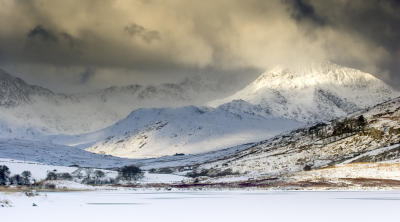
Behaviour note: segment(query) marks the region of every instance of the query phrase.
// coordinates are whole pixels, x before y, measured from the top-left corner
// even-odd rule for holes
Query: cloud
[[[59,70],[53,75],[67,75],[69,69],[82,70],[71,75],[71,85],[79,82],[108,81],[112,85],[119,77],[143,82],[149,79],[160,82],[201,73],[210,77],[222,75],[229,79],[229,73],[236,75],[244,70],[264,70],[279,64],[288,65],[318,60],[328,60],[374,73],[394,85],[400,82],[399,72],[400,34],[400,4],[394,0],[324,0],[252,0],[244,1],[238,0],[196,1],[174,0],[99,1],[85,0],[53,1],[49,0],[33,1],[14,1],[0,0],[0,66],[12,64],[55,67]],[[78,75],[90,66],[96,71],[84,78]],[[255,74],[243,72],[243,81],[253,78]]]
[[[79,83],[81,84],[85,84],[92,78],[93,78],[96,72],[96,70],[94,68],[90,67],[86,68],[80,75],[81,75]]]
[[[58,40],[56,36],[51,32],[48,30],[47,30],[40,25],[35,26],[32,30],[31,29],[27,35],[28,38],[34,40],[38,40],[48,42],[48,41],[53,42],[57,42]]]
[[[315,10],[313,6],[306,0],[284,0],[284,3],[288,4],[290,7],[290,12],[293,18],[299,21],[305,20],[309,20],[318,25],[322,25],[325,23],[324,19],[315,13]]]
[[[133,37],[138,36],[143,40],[148,43],[150,43],[154,40],[160,40],[161,38],[159,32],[154,30],[148,30],[144,28],[144,27],[134,23],[132,23],[124,28],[124,31],[129,35]]]

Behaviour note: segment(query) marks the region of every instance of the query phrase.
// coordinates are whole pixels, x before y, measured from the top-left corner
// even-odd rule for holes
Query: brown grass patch
[[[365,187],[400,187],[400,180],[387,179],[383,179],[365,178],[339,178],[342,180],[348,181],[355,185],[359,185]]]

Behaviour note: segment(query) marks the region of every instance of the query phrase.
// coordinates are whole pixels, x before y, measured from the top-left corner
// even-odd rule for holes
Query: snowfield
[[[139,166],[143,169],[148,170],[152,168],[175,167],[188,166],[200,164],[205,162],[228,157],[233,155],[237,152],[244,150],[252,146],[254,143],[245,144],[224,149],[199,154],[179,155],[165,156],[158,158],[136,159],[121,158],[108,155],[97,154],[85,151],[77,148],[36,141],[20,140],[0,140],[0,159],[6,166],[8,162],[18,162],[22,163],[27,162],[33,162],[36,164],[62,166],[78,165],[82,167],[107,168],[121,167],[127,165],[135,165]]]
[[[82,147],[91,152],[129,158],[142,158],[157,157],[179,153],[188,154],[195,154],[210,151],[219,150],[241,144],[258,141],[269,138],[283,132],[297,128],[304,125],[296,121],[271,116],[267,118],[252,114],[228,112],[222,108],[213,109],[213,108],[189,106],[180,108],[144,109],[135,110],[126,118],[107,128],[93,133],[64,138],[65,145]],[[54,143],[62,143],[63,138],[54,138]]]
[[[32,221],[50,222],[55,221],[94,221],[99,222],[122,221],[238,221],[266,221],[281,222],[285,221],[312,222],[350,222],[361,221],[365,222],[380,221],[392,222],[398,221],[398,208],[400,201],[400,191],[380,192],[300,192],[264,191],[191,191],[133,190],[125,189],[123,190],[102,190],[86,192],[58,192],[42,193],[38,196],[27,197],[22,193],[0,193],[0,201],[7,199],[13,207],[0,207],[0,214],[3,221],[25,222]],[[37,206],[31,206],[34,202]]]

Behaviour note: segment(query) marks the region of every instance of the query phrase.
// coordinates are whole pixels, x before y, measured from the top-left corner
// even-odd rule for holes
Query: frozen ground
[[[0,208],[1,221],[96,221],[225,221],[305,221],[309,222],[316,221],[333,221],[337,222],[350,221],[398,221],[398,207],[400,203],[400,191],[382,192],[308,192],[254,191],[192,191],[111,190],[107,191],[69,192],[60,192],[42,193],[38,196],[29,198],[19,193],[0,194],[0,199],[7,199],[12,202],[13,207]],[[36,203],[38,207],[33,207],[31,203]]]
[[[118,167],[134,164],[144,169],[193,165],[229,157],[240,151],[244,150],[254,145],[254,143],[250,143],[236,146],[225,149],[199,154],[192,154],[180,156],[164,156],[159,158],[139,159],[133,159],[121,158],[113,156],[97,154],[85,151],[77,148],[35,141],[21,140],[0,140],[0,164],[8,165],[6,162],[34,162],[47,165],[64,166],[68,166],[76,164],[82,167],[107,168]]]

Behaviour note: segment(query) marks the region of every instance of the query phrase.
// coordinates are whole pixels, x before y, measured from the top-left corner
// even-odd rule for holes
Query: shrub
[[[96,184],[96,180],[88,176],[84,178],[81,182],[81,183],[85,184],[92,185]]]
[[[305,165],[303,169],[305,171],[310,171],[312,168],[312,166],[310,165]]]
[[[9,180],[10,172],[8,167],[4,165],[0,165],[0,185],[6,185],[7,181]]]
[[[10,181],[12,185],[23,185],[23,178],[18,174],[14,175],[10,178]]]
[[[48,172],[46,179],[47,180],[57,180],[57,174],[54,172]]]
[[[359,128],[363,129],[368,123],[366,119],[363,115],[360,115],[357,119],[357,124]]]
[[[104,172],[100,170],[96,170],[95,172],[94,170],[95,177],[98,179],[100,179],[104,177],[105,175],[105,173]]]
[[[125,166],[119,169],[119,177],[124,180],[128,180],[127,181],[139,179],[143,174],[141,169],[138,167],[134,165],[128,165],[130,166]]]
[[[221,177],[231,175],[238,174],[236,173],[235,173],[231,170],[233,169],[225,169],[225,170],[218,172],[213,176],[217,177]]]
[[[202,169],[202,170],[198,172],[199,171],[194,171],[187,173],[187,175],[186,176],[194,178],[202,176],[208,176],[209,170],[205,169]]]
[[[373,127],[372,126],[369,130],[368,135],[374,139],[377,140],[381,140],[384,134],[384,132]]]
[[[29,185],[30,183],[31,175],[32,175],[30,171],[23,171],[21,174],[23,181],[24,185]]]
[[[186,176],[194,178],[203,176],[212,177],[221,177],[225,176],[238,174],[238,173],[231,171],[233,170],[229,168],[224,170],[214,169],[202,169],[201,171],[197,171],[189,172]]]
[[[168,167],[159,169],[158,173],[165,174],[169,174],[173,173],[173,170],[170,168],[166,168]]]
[[[12,207],[12,205],[11,201],[10,201],[6,199],[2,200],[0,200],[0,207]]]
[[[55,175],[57,176],[56,179],[71,180],[72,178],[72,176],[68,173],[62,173]]]

